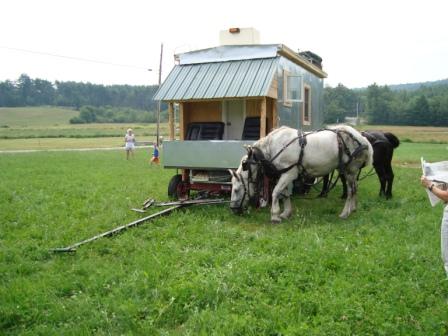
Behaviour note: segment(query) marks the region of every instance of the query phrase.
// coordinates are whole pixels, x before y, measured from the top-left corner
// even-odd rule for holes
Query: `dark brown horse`
[[[394,149],[398,147],[400,143],[399,139],[393,134],[389,132],[375,131],[365,131],[361,133],[371,144],[373,148],[373,166],[379,179],[380,185],[380,189],[379,196],[388,199],[392,198],[392,190],[394,175],[392,168],[392,158]],[[330,188],[329,177],[328,175],[323,178],[323,187],[320,196],[325,197],[328,193]],[[342,175],[341,176],[341,180],[343,184],[343,194],[341,198],[346,198],[346,184]]]

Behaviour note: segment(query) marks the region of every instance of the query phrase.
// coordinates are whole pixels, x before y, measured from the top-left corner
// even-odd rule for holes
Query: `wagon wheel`
[[[174,199],[182,199],[186,197],[184,196],[188,196],[189,190],[188,185],[187,183],[182,181],[182,175],[178,174],[179,175],[174,175],[171,179],[168,186],[168,194],[169,198]]]

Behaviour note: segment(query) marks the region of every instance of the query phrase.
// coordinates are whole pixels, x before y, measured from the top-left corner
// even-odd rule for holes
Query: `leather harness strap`
[[[326,130],[334,132],[336,135],[338,143],[339,170],[342,174],[346,167],[354,158],[358,156],[360,152],[366,150],[369,146],[364,145],[349,132],[342,130],[327,129],[326,128],[315,131],[316,132],[305,133],[299,130],[299,135],[295,137],[282,147],[270,160],[266,159],[263,152],[257,147],[253,146],[254,154],[254,160],[260,162],[264,175],[273,178],[277,178],[294,167],[297,165],[306,176],[306,171],[302,163],[307,142],[306,136],[315,133]],[[287,167],[279,170],[272,162],[287,148],[297,140],[299,140],[300,150],[298,161]],[[349,135],[352,140],[358,144],[358,147],[351,153],[341,133]],[[343,154],[346,154],[349,158],[347,162],[343,163]]]

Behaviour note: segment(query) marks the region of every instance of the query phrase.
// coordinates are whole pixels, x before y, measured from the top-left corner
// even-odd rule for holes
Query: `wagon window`
[[[301,76],[294,76],[290,75],[292,76],[288,76],[288,84],[287,82],[288,91],[287,89],[288,94],[287,98],[289,101],[293,101],[298,102],[296,101],[301,101],[302,97],[301,96]]]
[[[293,75],[285,71],[284,74],[284,105],[291,106],[293,102],[302,102],[302,76]]]
[[[306,125],[310,125],[311,123],[311,90],[310,86],[306,85],[304,85],[304,92],[303,111],[303,124]]]

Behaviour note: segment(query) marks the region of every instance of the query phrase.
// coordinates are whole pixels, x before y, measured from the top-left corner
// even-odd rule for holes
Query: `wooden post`
[[[184,103],[179,103],[179,133],[180,131],[179,138],[180,140],[184,140],[184,129],[185,131],[184,122]]]
[[[272,129],[274,129],[278,127],[278,120],[277,103],[277,99],[272,99]]]
[[[267,104],[266,97],[263,97],[261,102],[260,119],[260,138],[266,136],[266,116]]]
[[[169,126],[169,140],[173,140],[175,139],[175,135],[174,130],[175,130],[174,119],[174,107],[172,102],[171,102],[169,103],[168,104],[168,108]]]

